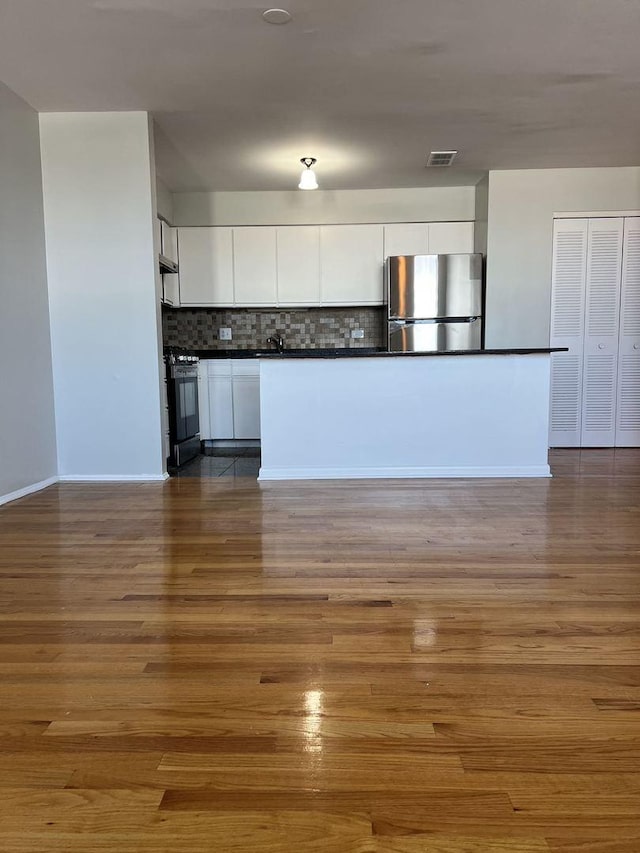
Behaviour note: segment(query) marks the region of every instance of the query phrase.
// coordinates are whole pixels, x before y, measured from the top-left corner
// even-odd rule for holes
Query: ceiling
[[[627,0],[279,0],[294,16],[288,26],[267,25],[260,16],[269,3],[239,0],[0,0],[0,79],[40,111],[107,110],[150,110],[156,118],[158,171],[172,190],[282,190],[295,188],[303,156],[315,156],[322,189],[471,185],[489,169],[640,165],[640,3]],[[461,150],[454,168],[425,170],[426,153],[440,148]]]

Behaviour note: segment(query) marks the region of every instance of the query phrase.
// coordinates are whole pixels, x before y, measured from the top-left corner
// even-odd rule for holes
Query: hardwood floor
[[[250,478],[174,479],[165,484],[63,485],[0,508],[0,849],[6,853],[206,852],[441,853],[639,853],[640,840],[640,451],[554,452],[555,480],[391,481],[258,484]]]

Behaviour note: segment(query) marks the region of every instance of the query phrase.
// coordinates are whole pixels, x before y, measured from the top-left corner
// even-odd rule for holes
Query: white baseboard
[[[278,480],[360,479],[387,478],[523,478],[552,477],[548,464],[539,466],[487,467],[422,467],[343,468],[260,468],[259,481]]]
[[[23,488],[4,495],[0,495],[0,505],[16,500],[42,490],[58,482],[58,476],[54,477],[51,477],[37,483],[27,486]]]
[[[159,482],[164,481],[170,477],[167,472],[157,475],[94,475],[62,475],[58,478],[60,482],[76,483],[105,482]]]

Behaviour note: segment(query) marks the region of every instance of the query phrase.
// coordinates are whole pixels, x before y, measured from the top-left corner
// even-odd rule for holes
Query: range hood
[[[173,274],[178,273],[179,269],[176,263],[165,256],[161,254],[159,257],[159,266],[161,274]]]

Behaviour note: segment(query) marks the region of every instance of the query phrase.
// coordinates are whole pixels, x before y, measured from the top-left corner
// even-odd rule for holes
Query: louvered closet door
[[[586,447],[611,447],[615,445],[617,368],[618,354],[618,335],[620,311],[620,290],[624,220],[620,219],[590,219],[587,259],[582,408],[582,427],[581,446]]]
[[[551,400],[549,444],[553,447],[580,447],[581,439],[582,386],[584,330],[584,308],[588,234],[588,219],[565,219],[554,221],[551,323],[551,347],[568,347],[570,352],[553,354],[551,361]]]
[[[640,218],[625,218],[624,225],[620,325],[618,358],[616,434],[615,446],[630,447],[640,446]]]

